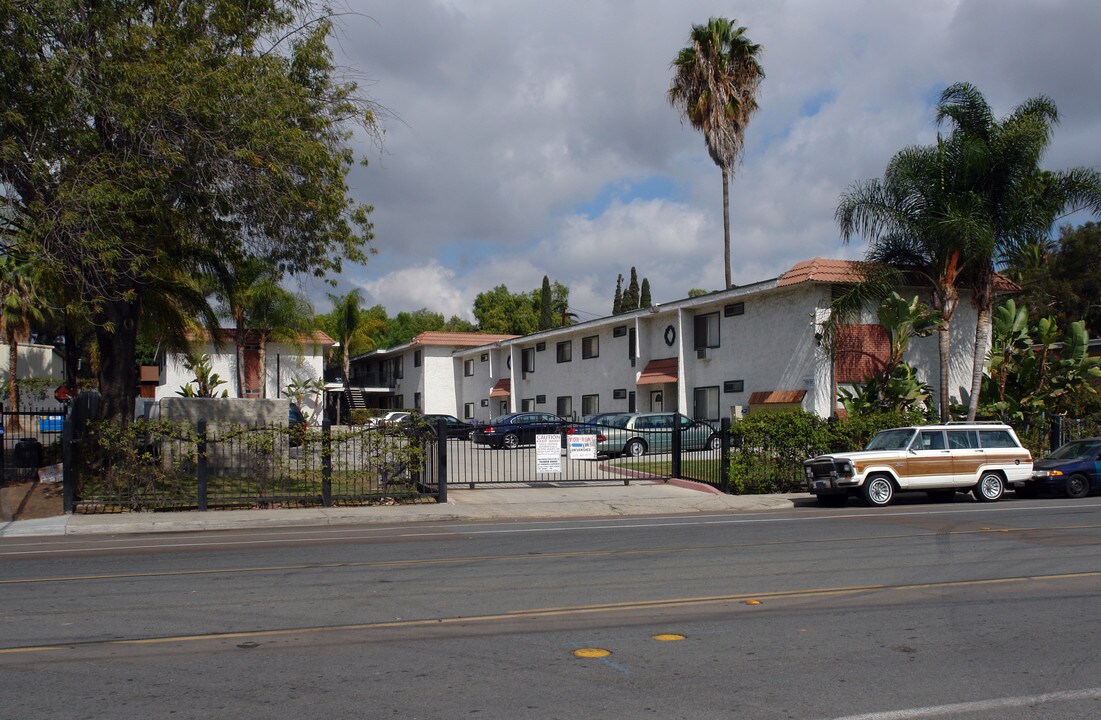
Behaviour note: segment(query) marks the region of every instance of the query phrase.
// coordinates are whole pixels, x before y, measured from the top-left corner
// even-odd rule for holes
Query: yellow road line
[[[617,612],[628,612],[742,602],[746,599],[775,600],[808,597],[824,597],[871,592],[906,591],[935,588],[946,588],[1101,577],[1101,571],[972,580],[890,585],[863,585],[681,598],[518,610],[495,614],[324,626],[185,635],[22,647],[0,648],[0,655],[71,650],[86,647],[145,646],[180,643],[342,632],[510,621],[522,618],[542,618]]]

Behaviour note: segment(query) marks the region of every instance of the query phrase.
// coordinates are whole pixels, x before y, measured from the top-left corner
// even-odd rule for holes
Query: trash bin
[[[42,465],[42,446],[38,438],[24,437],[17,442],[12,453],[12,465],[18,478],[25,479],[33,479],[37,477],[37,471]]]

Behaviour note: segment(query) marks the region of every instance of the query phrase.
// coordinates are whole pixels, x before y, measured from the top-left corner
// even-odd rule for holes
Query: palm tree
[[[255,257],[247,258],[218,269],[213,279],[215,284],[214,293],[221,302],[220,313],[234,323],[236,368],[236,397],[245,397],[245,370],[244,353],[248,323],[248,307],[253,301],[250,297],[260,283],[270,281],[272,268],[266,261]],[[216,335],[215,343],[220,340]]]
[[[261,397],[266,399],[266,354],[267,344],[273,340],[288,340],[296,347],[301,345],[301,335],[308,330],[314,315],[313,308],[308,299],[301,295],[289,292],[270,279],[266,279],[259,282],[251,288],[248,294],[246,309],[246,318],[248,325],[258,335],[258,364],[261,369]]]
[[[729,180],[744,149],[744,134],[749,121],[758,108],[756,95],[764,74],[758,59],[762,47],[748,40],[745,27],[737,26],[737,22],[721,18],[710,18],[706,25],[693,25],[689,38],[690,45],[680,50],[671,65],[674,74],[667,96],[668,100],[694,128],[703,133],[710,157],[722,171],[725,278],[727,288],[732,287],[729,204]]]
[[[959,301],[960,278],[972,256],[972,248],[990,234],[976,212],[973,198],[956,192],[954,180],[960,163],[961,148],[938,139],[937,145],[909,147],[899,152],[889,163],[882,180],[874,179],[854,184],[841,196],[836,215],[843,242],[849,242],[854,235],[864,236],[869,242],[866,256],[865,281],[844,296],[838,306],[855,305],[867,299],[879,300],[898,282],[919,282],[931,289],[931,306],[942,317],[937,339],[940,361],[938,403],[942,422],[949,418],[949,368],[951,323]]]
[[[359,290],[355,289],[343,295],[327,294],[333,305],[333,309],[330,314],[322,318],[323,327],[341,347],[343,380],[347,384],[350,377],[350,360],[353,355],[373,349],[375,344],[369,333],[382,328],[375,323],[369,321],[368,313],[361,308],[362,296]]]
[[[1101,212],[1101,174],[1090,168],[1078,168],[1057,172],[1042,171],[1039,165],[1059,118],[1055,104],[1043,95],[1028,99],[1002,120],[997,119],[982,94],[969,83],[956,83],[943,91],[937,107],[937,122],[952,125],[951,143],[966,150],[966,161],[961,168],[959,189],[975,199],[990,229],[988,241],[972,249],[973,259],[967,279],[978,316],[967,420],[974,420],[977,410],[991,324],[995,266],[1008,258],[1022,245],[1047,236],[1060,214],[1089,207],[1096,213]]]
[[[39,304],[35,297],[35,286],[31,276],[31,268],[29,264],[20,262],[9,255],[2,255],[0,259],[0,335],[9,347],[8,394],[9,407],[13,411],[18,410],[19,404],[18,371],[18,345],[30,337],[31,323],[41,320],[43,316],[38,308]],[[18,415],[12,415],[11,429],[20,430]]]

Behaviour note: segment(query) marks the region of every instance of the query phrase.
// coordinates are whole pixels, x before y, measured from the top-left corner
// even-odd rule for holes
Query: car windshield
[[[915,430],[910,428],[881,431],[875,435],[867,445],[865,449],[870,451],[883,450],[904,450],[909,446],[911,438],[913,437]]]
[[[1096,459],[1101,452],[1101,442],[1094,440],[1092,441],[1073,441],[1063,445],[1049,455],[1048,458],[1053,459]]]

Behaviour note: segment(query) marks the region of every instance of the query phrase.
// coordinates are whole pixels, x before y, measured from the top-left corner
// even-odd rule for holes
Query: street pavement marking
[[[907,720],[981,712],[1031,706],[1046,703],[1101,699],[1101,688],[1091,688],[1081,690],[1063,691],[1024,696],[997,698],[985,700],[862,714],[834,718],[831,720]]]
[[[752,598],[783,599],[834,596],[874,592],[908,591],[921,589],[961,587],[1101,577],[1101,571],[1090,572],[1038,575],[972,580],[890,585],[865,585],[780,591],[768,593],[737,594],[598,604],[517,610],[487,615],[450,617],[340,625],[215,633],[99,641],[86,641],[49,645],[0,648],[0,656],[6,655],[47,652],[94,647],[140,646],[246,638],[250,639],[293,635],[466,624],[507,621],[523,618],[543,618],[615,612],[630,612],[742,602]],[[895,717],[905,718],[909,716],[853,716],[862,720],[891,720]],[[836,720],[855,720],[850,717]]]

